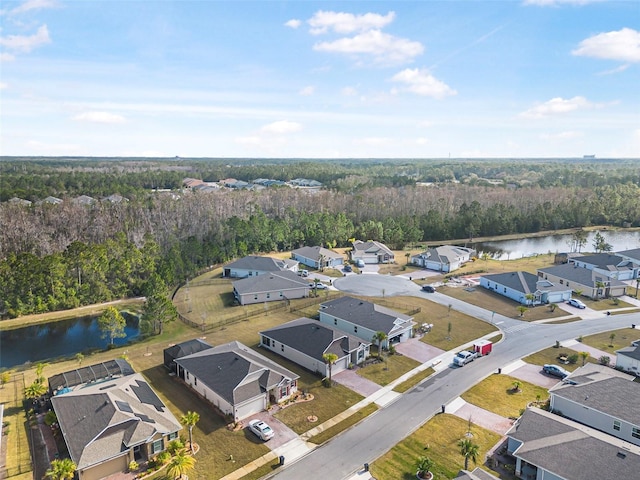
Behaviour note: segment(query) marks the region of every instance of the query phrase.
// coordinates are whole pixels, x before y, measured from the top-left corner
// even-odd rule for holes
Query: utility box
[[[492,350],[492,342],[491,342],[487,340],[480,340],[476,342],[475,342],[473,347],[475,352],[477,353],[477,356],[484,356],[489,354]]]

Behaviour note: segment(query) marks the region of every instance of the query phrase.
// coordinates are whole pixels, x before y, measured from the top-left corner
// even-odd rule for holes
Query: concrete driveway
[[[523,381],[548,389],[554,386],[562,380],[544,373],[541,366],[526,363],[522,361],[519,361],[514,365],[509,368],[503,369],[503,373]]]
[[[254,443],[264,443],[272,450],[277,448],[298,437],[296,433],[275,417],[270,412],[262,411],[243,420],[245,437],[250,441]],[[264,421],[273,429],[275,434],[273,438],[265,442],[261,440],[247,428],[249,421],[256,419]],[[309,423],[309,428],[312,428],[313,424]]]
[[[344,370],[332,376],[332,380],[366,397],[380,390],[382,387],[374,382],[358,375],[355,370]]]
[[[514,421],[466,402],[459,397],[454,400],[446,407],[447,413],[451,413],[456,416],[467,421],[470,421],[474,424],[497,433],[503,436],[512,426]],[[473,426],[470,433],[473,434]]]
[[[366,275],[349,275],[342,278],[335,279],[333,283],[336,288],[341,291],[358,295],[383,297],[388,296],[393,296],[414,295],[420,291],[420,287],[416,284],[404,277],[387,275]]]
[[[417,337],[416,337],[402,343],[395,344],[395,348],[397,352],[421,363],[427,363],[443,353],[445,353],[445,351],[424,343]]]

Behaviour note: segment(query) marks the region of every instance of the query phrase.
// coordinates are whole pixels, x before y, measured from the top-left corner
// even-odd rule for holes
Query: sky
[[[597,0],[387,1],[253,1],[3,0],[0,4],[0,155],[38,156],[321,158],[410,158],[557,157],[640,158],[640,1]]]

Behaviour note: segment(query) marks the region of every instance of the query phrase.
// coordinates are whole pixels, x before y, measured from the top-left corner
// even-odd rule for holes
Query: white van
[[[300,270],[299,274],[303,277],[308,277],[309,275],[309,271],[305,269],[301,270]]]
[[[359,268],[363,268],[365,267],[365,263],[363,259],[357,259],[356,262],[356,266]]]

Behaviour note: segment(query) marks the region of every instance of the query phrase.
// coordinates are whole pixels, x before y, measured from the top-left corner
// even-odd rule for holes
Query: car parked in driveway
[[[274,432],[272,428],[268,424],[261,420],[256,419],[249,422],[248,426],[249,430],[253,433],[259,438],[264,441],[268,441],[270,439],[274,437]]]
[[[571,298],[567,303],[572,306],[581,309],[585,309],[586,307],[586,305],[581,301],[577,299]]]
[[[346,272],[352,272],[352,268],[351,265],[345,264],[343,268],[343,271]]]
[[[563,379],[571,373],[569,372],[563,368],[557,365],[551,364],[545,364],[543,367],[543,372],[544,372],[550,375]]]

